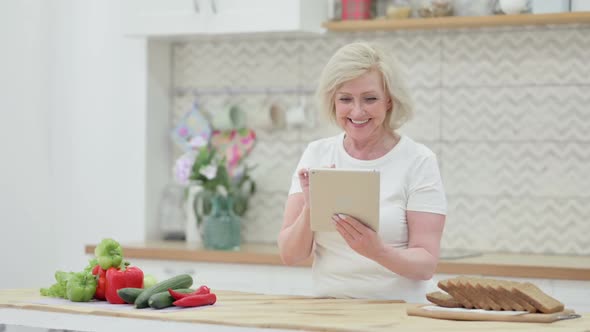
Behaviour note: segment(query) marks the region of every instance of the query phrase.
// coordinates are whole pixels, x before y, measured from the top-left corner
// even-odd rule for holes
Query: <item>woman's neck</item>
[[[400,138],[398,134],[390,132],[384,132],[383,134],[363,140],[357,140],[345,135],[343,144],[346,151],[349,155],[356,159],[365,160],[373,160],[381,157],[388,153],[398,143]]]

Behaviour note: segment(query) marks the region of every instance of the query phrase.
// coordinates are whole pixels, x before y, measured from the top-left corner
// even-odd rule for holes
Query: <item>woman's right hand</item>
[[[301,188],[304,195],[304,200],[305,206],[309,207],[309,169],[307,168],[303,168],[298,171],[298,175]]]
[[[298,175],[301,188],[304,195],[304,202],[307,207],[309,207],[309,169],[307,168],[303,168],[298,171]],[[335,163],[328,167],[331,168],[335,168]],[[323,166],[326,167],[328,166]]]

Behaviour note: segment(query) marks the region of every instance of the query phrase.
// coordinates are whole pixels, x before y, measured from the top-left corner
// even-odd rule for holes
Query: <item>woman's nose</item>
[[[355,102],[352,107],[351,112],[352,115],[359,115],[359,116],[364,114],[361,103]]]

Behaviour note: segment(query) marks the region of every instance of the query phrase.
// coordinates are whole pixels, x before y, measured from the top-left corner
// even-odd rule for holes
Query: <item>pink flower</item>
[[[184,137],[188,135],[188,129],[185,127],[181,127],[178,131],[179,136]]]

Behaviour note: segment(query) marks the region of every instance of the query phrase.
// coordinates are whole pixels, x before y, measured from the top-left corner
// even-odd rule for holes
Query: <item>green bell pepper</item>
[[[41,295],[46,296],[63,298],[67,298],[66,289],[67,291],[67,284],[69,280],[74,273],[72,272],[56,271],[54,275],[55,277],[56,283],[50,286],[50,288],[42,288],[40,291]]]
[[[107,270],[111,267],[117,268],[121,265],[123,258],[123,254],[122,249],[119,243],[112,239],[107,238],[102,240],[96,248],[94,252],[98,262],[102,269]]]
[[[72,275],[67,284],[67,295],[68,299],[74,302],[87,302],[93,299],[96,290],[97,284],[95,276],[91,273],[85,272],[80,272]]]

